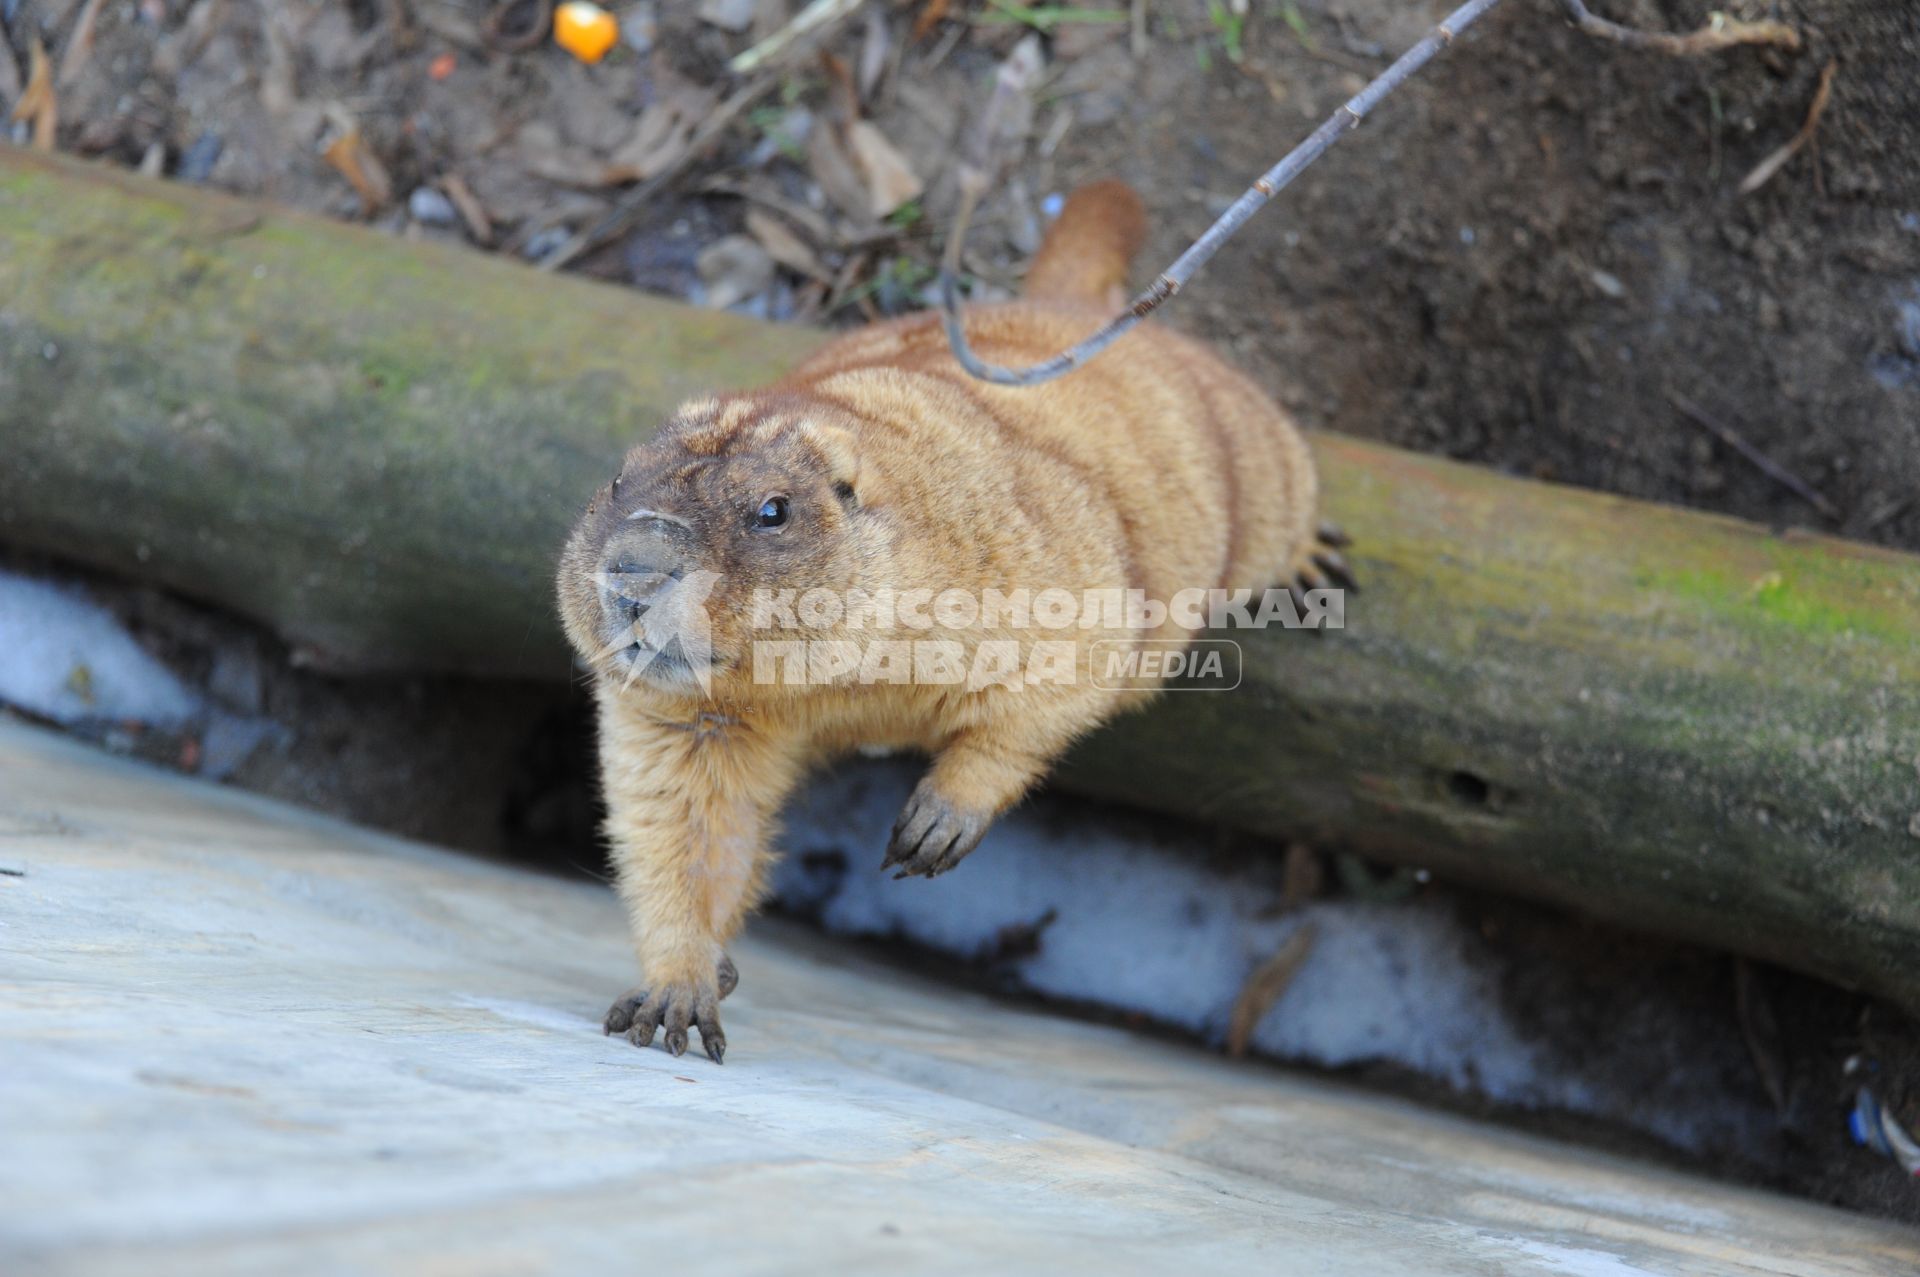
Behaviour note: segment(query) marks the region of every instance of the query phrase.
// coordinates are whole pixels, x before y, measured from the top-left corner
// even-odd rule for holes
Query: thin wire
[[[967,225],[986,183],[984,167],[962,170],[959,212],[944,255],[939,283],[946,332],[955,357],[971,375],[1001,385],[1032,386],[1057,378],[1099,354],[1187,284],[1218,249],[1280,191],[1364,119],[1369,112],[1500,0],[1468,0],[1332,115],[1303,142],[1252,184],[1187,251],[1131,302],[1127,310],[1096,333],[1061,354],[1025,368],[1013,369],[986,363],[975,354],[966,340],[960,313],[957,274]],[[988,106],[989,122],[997,104]]]

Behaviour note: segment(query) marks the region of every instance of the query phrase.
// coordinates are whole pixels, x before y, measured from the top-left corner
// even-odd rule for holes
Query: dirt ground
[[[1508,0],[1233,241],[1165,318],[1226,346],[1308,424],[1556,480],[1912,548],[1920,541],[1920,21],[1906,0],[1728,4],[1735,16],[1781,15],[1806,33],[1801,52],[1751,48],[1680,60],[1598,42],[1570,28],[1549,0]],[[90,55],[73,65],[84,0],[8,0],[12,44],[22,69],[35,30],[46,30],[59,93],[59,146],[418,235],[476,238],[437,194],[458,178],[484,212],[493,248],[537,255],[604,216],[635,177],[679,162],[691,131],[740,86],[764,89],[711,149],[576,269],[663,292],[832,324],[922,303],[950,208],[955,147],[994,67],[1022,34],[1044,32],[1047,58],[1027,132],[973,236],[968,264],[988,286],[1013,286],[1041,227],[1044,200],[1081,180],[1119,174],[1143,191],[1154,215],[1148,269],[1170,260],[1258,173],[1435,21],[1443,7],[1400,0],[1256,0],[1244,5],[1155,0],[1139,37],[1105,3],[1026,9],[962,1],[912,39],[930,4],[872,5],[829,33],[830,65],[802,50],[762,77],[729,77],[724,60],[788,19],[785,0],[735,5],[749,26],[736,34],[698,18],[691,2],[626,7],[627,43],[590,68],[548,43],[511,53],[486,38],[489,2],[158,0],[98,6]],[[1828,61],[1836,77],[1812,144],[1750,196],[1740,180],[1802,126]],[[1708,0],[1614,0],[1609,14],[1648,29],[1690,30],[1708,20]],[[884,177],[848,161],[847,128],[857,116],[891,144]],[[787,229],[759,234],[775,258],[701,251],[744,228],[750,211]],[[378,170],[369,202],[325,155],[342,136]],[[1730,432],[1770,457],[1814,495],[1765,474],[1724,440]],[[883,218],[873,211],[918,182],[927,190]],[[539,6],[517,0],[506,26]]]
[[[1016,287],[1052,198],[1083,179],[1121,175],[1147,198],[1155,226],[1141,276],[1171,260],[1245,186],[1444,12],[1420,0],[1148,0],[1137,30],[1122,0],[1027,8],[1002,0],[874,2],[768,72],[735,77],[726,60],[785,26],[797,1],[618,5],[626,40],[592,68],[541,39],[520,51],[489,31],[492,0],[1,0],[0,110],[31,99],[35,40],[45,43],[57,148],[425,237],[538,259],[646,193],[646,201],[567,269],[774,318],[840,325],[925,303],[952,204],[955,150],[1014,42],[1038,33],[1047,62],[1004,174],[975,224],[966,264],[978,296]],[[1779,16],[1805,33],[1801,51],[1743,49],[1684,60],[1599,43],[1567,26],[1553,0],[1507,0],[1236,238],[1163,317],[1228,349],[1308,425],[1589,487],[1920,550],[1920,17],[1911,0],[1718,0],[1735,17]],[[263,707],[295,734],[249,761],[237,781],[422,837],[579,865],[595,856],[581,708],[544,690],[333,682],[285,670],[268,642]],[[1464,897],[1514,947],[1514,1005],[1527,1006],[1529,961],[1578,964],[1591,996],[1529,1011],[1562,1022],[1561,1040],[1631,1029],[1635,999],[1664,988],[1780,1062],[1782,1153],[1773,1166],[1721,1169],[1868,1209],[1920,1219],[1909,1183],[1844,1143],[1840,1063],[1857,1054],[1878,1060],[1907,1119],[1920,1118],[1920,1036],[1888,1012],[1797,977],[1762,973],[1772,1030],[1744,1012],[1728,959],[1585,930],[1531,907]],[[190,671],[222,644],[166,601],[130,594],[121,610]],[[1605,0],[1594,7],[1646,30],[1692,30],[1708,20],[1709,0]],[[1832,94],[1810,143],[1751,195],[1741,181],[1802,128],[1830,62]],[[22,143],[50,122],[29,109],[11,127]],[[510,33],[538,3],[513,0],[497,25]],[[741,108],[709,144],[701,125],[735,102]],[[1770,475],[1730,438],[1772,459]]]

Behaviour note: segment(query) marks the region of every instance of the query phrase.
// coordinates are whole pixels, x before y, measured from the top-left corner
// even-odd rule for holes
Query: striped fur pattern
[[[611,1009],[606,1029],[681,1053],[693,1026],[716,1061],[724,1051],[717,1006],[734,977],[724,949],[763,892],[778,809],[812,763],[865,745],[922,751],[933,760],[897,825],[883,868],[929,876],[951,869],[1079,736],[1153,693],[1150,685],[1117,692],[1093,687],[1085,665],[1095,644],[1187,639],[1186,630],[1075,629],[1062,633],[933,615],[931,629],[879,631],[871,615],[788,634],[756,629],[755,591],[905,592],[1138,589],[1162,601],[1188,588],[1262,589],[1297,575],[1315,550],[1316,476],[1306,446],[1281,408],[1201,345],[1157,326],[1141,327],[1088,369],[1033,389],[1002,388],[971,379],[952,359],[934,313],[875,325],[830,344],[777,386],[689,403],[653,441],[633,451],[578,524],[561,562],[558,597],[570,640],[593,671],[611,852],[646,983]],[[1142,234],[1140,204],[1127,187],[1108,182],[1076,193],[1032,268],[1028,297],[968,311],[968,335],[985,358],[1018,365],[1066,347],[1104,321]],[[1078,679],[986,686],[862,681],[852,672],[805,686],[755,681],[754,641],[781,637],[869,644],[885,637],[956,642],[971,658],[985,642],[1073,641]],[[718,577],[704,600],[712,647],[698,682],[659,624],[699,572]],[[770,507],[786,514],[779,527],[762,526]]]

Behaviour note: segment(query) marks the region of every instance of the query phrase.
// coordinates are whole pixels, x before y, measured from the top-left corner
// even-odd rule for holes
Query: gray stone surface
[[[736,951],[744,983],[727,1005],[730,1052],[725,1068],[600,1038],[596,1019],[630,972],[621,919],[610,892],[420,847],[110,759],[42,732],[0,723],[0,1116],[0,1273],[534,1273],[651,1267],[718,1272],[1190,1271],[1325,1274],[1906,1274],[1920,1269],[1920,1238],[1906,1230],[1548,1142],[935,986],[783,927],[762,924]]]

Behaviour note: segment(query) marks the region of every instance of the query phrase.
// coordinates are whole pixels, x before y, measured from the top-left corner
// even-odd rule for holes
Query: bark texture
[[[1060,783],[1097,796],[1424,865],[1613,919],[1768,958],[1920,1005],[1920,566],[1910,555],[1533,482],[1331,436],[1319,438],[1329,512],[1356,540],[1350,555],[1365,584],[1338,634],[1241,633],[1246,679],[1234,694],[1177,692],[1083,744]],[[517,266],[116,173],[0,148],[0,538],[154,582],[257,618],[329,668],[566,678],[571,670],[549,599],[553,561],[567,525],[618,456],[688,395],[770,380],[822,339]]]

